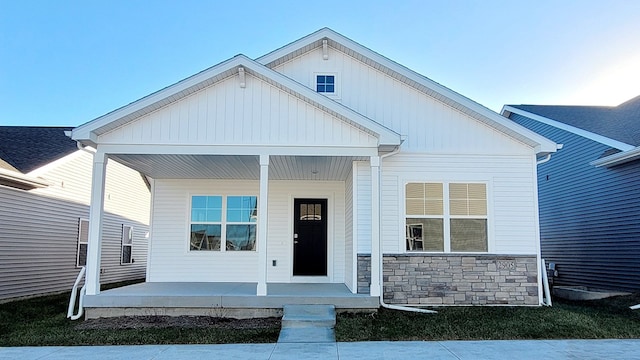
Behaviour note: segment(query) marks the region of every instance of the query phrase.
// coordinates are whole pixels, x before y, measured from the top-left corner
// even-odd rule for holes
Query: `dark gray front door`
[[[294,223],[293,276],[327,276],[327,199],[294,199]]]

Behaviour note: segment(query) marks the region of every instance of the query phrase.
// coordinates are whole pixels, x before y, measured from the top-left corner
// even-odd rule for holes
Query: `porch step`
[[[335,342],[335,338],[334,327],[336,322],[335,309],[335,305],[284,305],[283,310],[282,327],[278,342],[291,343],[312,342],[310,343]]]
[[[279,343],[330,343],[335,342],[335,333],[333,328],[319,327],[310,327],[308,328],[282,328],[278,340]]]

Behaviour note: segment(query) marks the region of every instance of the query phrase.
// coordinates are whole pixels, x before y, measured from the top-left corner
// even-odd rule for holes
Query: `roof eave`
[[[43,188],[49,186],[49,183],[41,179],[26,175],[19,172],[3,169],[0,168],[0,184],[18,188],[24,190],[29,190],[37,188]]]
[[[607,156],[591,162],[590,165],[597,167],[610,167],[622,164],[640,159],[640,147],[633,148],[634,149],[617,153],[609,156]]]
[[[634,149],[635,146],[618,141],[605,136],[572,126],[547,117],[542,116],[525,110],[519,109],[509,105],[504,105],[501,112],[506,119],[511,114],[515,114],[523,116],[535,121],[563,130],[567,131],[586,138],[600,143],[622,151],[628,151]]]

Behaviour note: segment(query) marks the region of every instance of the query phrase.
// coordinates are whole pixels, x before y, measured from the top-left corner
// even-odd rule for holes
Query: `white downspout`
[[[379,263],[379,275],[380,291],[379,302],[382,307],[395,310],[423,313],[434,314],[438,312],[434,310],[423,309],[419,308],[400,305],[388,304],[384,302],[384,291],[383,272],[384,274],[383,265],[383,259],[384,253],[381,242],[380,247],[380,255],[378,259]],[[380,160],[378,176],[381,177],[382,171],[383,159],[394,155],[400,152],[400,148],[398,145],[398,148],[390,153],[386,154],[380,156]],[[382,216],[382,211],[379,211],[380,221]],[[377,191],[381,192],[382,185]],[[379,237],[379,241],[382,242],[382,237]],[[381,184],[381,181],[378,182]],[[381,224],[381,221],[378,222]]]

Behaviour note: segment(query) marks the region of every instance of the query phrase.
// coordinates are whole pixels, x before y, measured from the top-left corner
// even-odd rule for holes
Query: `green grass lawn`
[[[467,340],[512,339],[558,339],[575,338],[579,339],[640,338],[640,310],[630,310],[629,306],[640,303],[640,294],[594,301],[574,302],[559,300],[554,301],[553,307],[445,307],[437,309],[438,314],[423,314],[382,309],[373,315],[355,314],[345,314],[338,316],[336,328],[337,341],[410,340]]]
[[[556,300],[553,307],[447,307],[438,309],[439,314],[421,314],[383,309],[374,314],[339,314],[337,319],[336,336],[338,341],[402,340],[454,340],[491,339],[640,338],[640,310],[629,310],[629,306],[640,303],[640,294],[588,302],[569,302]],[[75,328],[82,321],[69,321],[66,317],[68,294],[64,294],[0,304],[0,346],[88,345],[128,344],[249,343],[276,342],[280,327],[235,329],[174,327],[168,328],[79,330]]]

